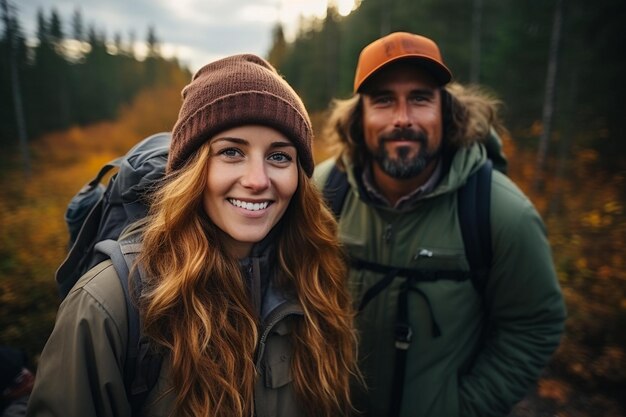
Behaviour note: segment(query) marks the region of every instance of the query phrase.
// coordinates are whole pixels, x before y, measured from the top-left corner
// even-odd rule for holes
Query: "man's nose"
[[[409,111],[409,107],[405,100],[399,100],[397,104],[394,111],[394,126],[402,128],[411,126],[411,121]]]

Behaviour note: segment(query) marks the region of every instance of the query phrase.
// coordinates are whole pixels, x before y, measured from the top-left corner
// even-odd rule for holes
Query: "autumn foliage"
[[[0,343],[23,347],[33,358],[39,353],[52,328],[59,300],[53,274],[68,251],[68,233],[64,221],[64,211],[71,197],[96,174],[104,163],[124,153],[137,142],[152,133],[171,130],[176,119],[179,106],[181,85],[171,87],[147,91],[138,95],[131,105],[122,109],[118,121],[98,123],[87,127],[73,127],[66,131],[53,133],[37,139],[30,147],[33,161],[33,171],[28,179],[22,172],[18,153],[11,159],[2,160],[0,183]]]
[[[573,149],[564,161],[552,160],[549,172],[557,172],[559,163],[566,165],[560,176],[546,175],[545,188],[538,192],[532,187],[535,174],[535,154],[533,150],[516,149],[512,140],[506,140],[505,145],[510,164],[510,175],[532,200],[544,218],[552,248],[556,267],[568,308],[566,330],[560,346],[538,387],[537,394],[551,413],[560,416],[624,416],[626,412],[623,394],[626,390],[626,267],[626,214],[625,210],[626,176],[624,172],[611,174],[604,172],[597,152],[590,149]],[[543,415],[530,412],[527,416]]]

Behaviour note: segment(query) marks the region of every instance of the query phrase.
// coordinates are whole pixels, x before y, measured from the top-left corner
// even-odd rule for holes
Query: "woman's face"
[[[228,241],[227,246],[238,259],[248,255],[253,244],[262,240],[283,216],[298,185],[297,149],[287,137],[273,128],[257,125],[245,125],[221,132],[210,139],[207,186],[203,194],[203,207],[208,216],[225,234]]]

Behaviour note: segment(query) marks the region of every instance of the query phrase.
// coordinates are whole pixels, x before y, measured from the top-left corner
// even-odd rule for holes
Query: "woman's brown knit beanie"
[[[243,54],[228,57],[206,65],[195,74],[191,82],[182,91],[183,100],[178,119],[173,129],[167,171],[171,172],[181,168],[187,160],[203,143],[216,134],[227,129],[246,124],[259,124],[274,128],[286,135],[296,146],[300,162],[306,174],[310,177],[313,171],[312,142],[313,135],[310,119],[302,102],[297,94],[269,63],[255,55]]]

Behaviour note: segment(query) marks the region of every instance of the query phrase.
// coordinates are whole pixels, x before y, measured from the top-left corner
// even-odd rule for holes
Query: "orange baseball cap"
[[[444,64],[437,44],[430,39],[423,36],[405,32],[395,32],[376,40],[368,45],[361,51],[357,65],[354,83],[354,93],[358,92],[363,83],[384,66],[401,59],[410,59],[418,61],[421,66],[431,73],[440,85],[446,85],[452,78],[452,73]]]

